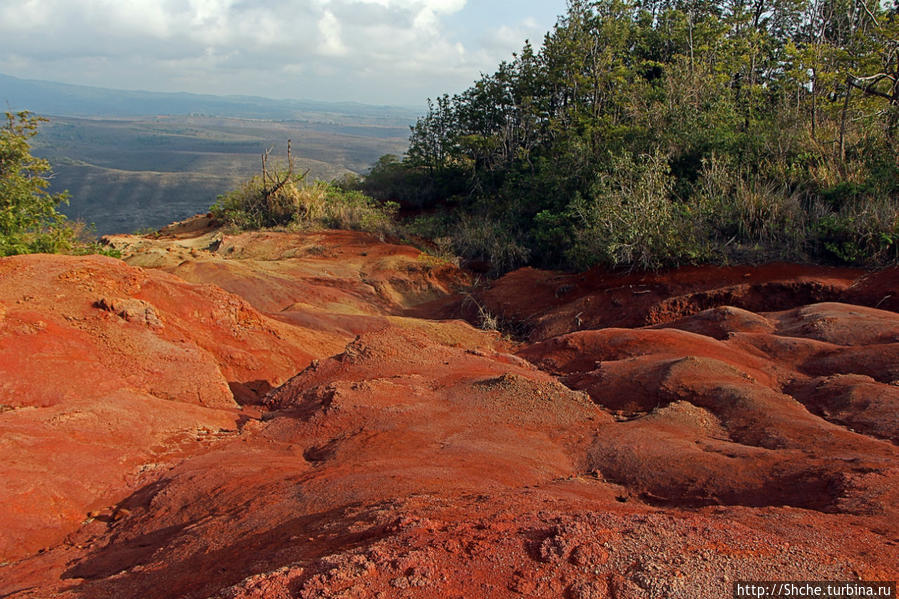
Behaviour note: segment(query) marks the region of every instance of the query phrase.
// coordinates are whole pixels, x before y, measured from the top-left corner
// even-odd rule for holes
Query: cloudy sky
[[[529,38],[537,45],[565,8],[565,0],[0,0],[0,73],[21,77],[114,88],[223,94],[246,94],[277,98],[298,98],[418,106],[429,96],[461,91],[482,72],[492,72],[499,61],[508,58]]]

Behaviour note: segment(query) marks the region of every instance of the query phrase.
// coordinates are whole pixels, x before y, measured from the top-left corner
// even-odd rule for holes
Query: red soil
[[[691,267],[659,274],[613,274],[599,269],[574,276],[525,268],[509,274],[480,297],[486,309],[513,322],[521,322],[528,328],[530,341],[539,341],[570,332],[605,327],[634,327],[667,323],[713,307],[728,306],[755,312],[782,310],[817,302],[838,300],[849,294],[849,289],[865,273],[856,269],[803,266],[790,264],[773,264],[760,267]],[[876,292],[866,291],[865,301],[856,302],[866,305]]]
[[[208,598],[417,597],[720,598],[735,580],[895,580],[899,562],[899,316],[878,304],[891,283],[887,275],[781,265],[761,268],[692,269],[654,276],[587,274],[579,277],[527,270],[508,275],[478,299],[505,319],[530,329],[533,342],[517,346],[459,321],[436,321],[398,316],[448,314],[463,274],[406,248],[352,233],[256,234],[209,242],[215,231],[171,231],[164,240],[117,239],[135,252],[127,261],[158,267],[151,271],[100,258],[25,257],[0,260],[0,502],[0,596],[23,598]]]

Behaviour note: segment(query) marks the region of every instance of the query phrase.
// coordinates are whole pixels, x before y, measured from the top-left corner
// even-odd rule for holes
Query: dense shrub
[[[588,200],[576,199],[568,208],[575,220],[574,242],[568,254],[573,267],[584,268],[599,264],[636,267],[642,269],[656,269],[698,257],[698,248],[694,239],[689,215],[680,209],[671,197],[672,179],[667,161],[661,154],[641,156],[635,159],[625,155],[614,158],[608,172],[601,175]]]
[[[288,173],[280,173],[269,179],[259,175],[247,181],[237,189],[219,197],[217,203],[211,207],[212,214],[220,220],[235,227],[248,230],[279,227],[296,229],[317,228],[345,229],[356,230],[379,234],[391,234],[395,232],[395,217],[398,206],[392,202],[380,203],[359,191],[343,188],[324,182],[306,183],[303,176],[294,176]],[[284,181],[279,185],[272,185],[271,180]]]
[[[404,234],[413,238],[423,237],[432,241],[433,247],[421,246],[424,250],[446,260],[451,260],[455,257],[473,260],[482,260],[486,261],[492,274],[501,274],[528,263],[529,251],[520,240],[522,234],[513,230],[508,222],[504,222],[501,215],[490,214],[485,208],[477,214],[468,213],[457,214],[446,211],[439,211],[433,214],[419,216],[406,222],[403,227]]]
[[[746,166],[737,166],[729,158],[713,155],[704,161],[695,187],[693,208],[698,218],[698,234],[704,238],[712,255],[731,257],[740,261],[803,260],[807,258],[807,244],[809,217],[804,210],[799,194],[784,184],[767,179]]]
[[[417,209],[430,207],[442,200],[465,191],[465,187],[455,173],[431,173],[425,167],[414,166],[399,160],[395,155],[385,155],[373,166],[358,186],[361,191],[380,201],[394,201],[405,209]]]
[[[493,272],[500,273],[508,271],[527,263],[530,251],[518,241],[518,237],[509,225],[496,218],[463,214],[453,224],[450,229],[450,234],[456,253],[465,258],[482,258],[489,262]]]

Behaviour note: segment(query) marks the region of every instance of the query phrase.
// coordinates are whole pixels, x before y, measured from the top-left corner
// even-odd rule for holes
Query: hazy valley
[[[97,234],[128,232],[149,227],[157,228],[206,210],[221,195],[260,169],[260,156],[267,148],[274,148],[272,155],[284,161],[287,141],[292,140],[296,169],[314,179],[330,180],[348,173],[363,173],[383,154],[402,154],[408,143],[409,124],[416,118],[412,109],[312,102],[291,102],[252,98],[223,98],[203,95],[130,92],[21,80],[0,75],[0,96],[13,110],[28,109],[49,119],[33,142],[36,155],[49,159],[54,169],[52,192],[70,191],[70,204],[61,211],[71,218],[95,224]]]

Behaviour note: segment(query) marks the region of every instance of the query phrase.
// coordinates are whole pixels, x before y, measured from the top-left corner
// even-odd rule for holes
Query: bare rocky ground
[[[730,583],[740,580],[896,580],[899,570],[899,272],[781,266],[684,269],[656,275],[517,271],[474,293],[468,275],[417,250],[349,232],[223,234],[200,217],[171,227],[155,238],[111,237],[127,258],[31,256],[0,259],[0,597],[23,599],[417,597],[716,598],[730,596]],[[473,328],[479,310],[495,314],[515,338]]]

